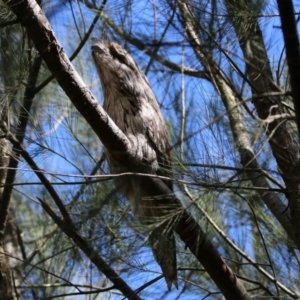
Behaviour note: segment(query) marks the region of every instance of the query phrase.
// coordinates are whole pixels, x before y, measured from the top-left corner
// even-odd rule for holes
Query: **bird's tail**
[[[153,252],[155,258],[157,262],[160,266],[162,270],[164,276],[169,290],[171,290],[172,284],[178,289],[177,273],[176,250],[175,238],[173,228],[169,226],[169,222],[165,222],[154,229],[151,233],[149,237],[149,242]]]

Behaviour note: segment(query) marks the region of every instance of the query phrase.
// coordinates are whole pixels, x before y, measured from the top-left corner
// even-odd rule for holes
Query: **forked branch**
[[[93,129],[107,149],[109,151],[118,155],[126,163],[131,163],[134,159],[134,155],[131,151],[130,147],[130,143],[126,137],[107,115],[103,109],[89,90],[71,64],[63,49],[58,42],[50,25],[37,3],[33,0],[27,0],[23,1],[15,0],[4,1],[17,16],[27,31],[29,37],[34,43],[38,51],[64,91],[77,109]],[[176,231],[187,246],[203,266],[227,299],[250,299],[250,297],[236,276],[227,264],[223,260],[221,256],[194,219],[181,205],[178,199],[173,195],[171,191],[160,179],[156,178],[143,177],[141,181],[142,188],[146,191],[151,199],[159,198],[159,201],[166,201],[166,204],[173,207],[177,221]]]

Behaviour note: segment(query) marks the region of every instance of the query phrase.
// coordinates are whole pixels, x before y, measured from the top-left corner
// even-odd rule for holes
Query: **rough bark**
[[[258,189],[258,194],[285,230],[291,239],[297,243],[297,239],[295,237],[293,228],[291,223],[289,210],[286,210],[286,206],[274,192],[268,191],[270,186],[260,169],[259,163],[257,162],[256,155],[251,144],[251,140],[242,117],[242,113],[241,104],[238,98],[238,93],[233,86],[228,84],[225,76],[222,72],[217,63],[212,59],[210,55],[203,50],[201,45],[201,41],[197,33],[197,31],[201,26],[186,8],[181,12],[184,14],[182,19],[185,20],[188,35],[196,55],[201,63],[205,66],[206,72],[214,85],[219,92],[220,97],[225,106],[228,113],[231,128],[235,141],[236,146],[239,152],[242,164],[245,168],[246,172],[254,187],[261,188],[265,190]],[[248,171],[249,169],[253,169],[253,171]]]
[[[291,87],[298,129],[298,135],[300,138],[300,90],[299,83],[300,61],[299,40],[296,22],[295,20],[293,4],[291,0],[277,0],[278,4],[281,20],[286,52],[287,62],[289,70]],[[300,168],[300,160],[299,162],[300,155],[298,150],[292,154],[297,157],[293,170],[296,173],[288,174],[287,188],[289,188],[287,195],[290,201],[292,220],[296,237],[297,237],[297,245],[300,250],[300,177],[295,174],[299,174]],[[295,151],[295,149],[287,149],[284,151]],[[292,178],[289,178],[291,174]]]
[[[238,1],[226,0],[226,4],[240,44],[245,60],[247,66],[246,71],[248,79],[249,79],[253,97],[253,102],[256,108],[258,115],[262,120],[266,120],[269,116],[279,115],[284,112],[281,103],[281,99],[277,97],[259,97],[260,94],[278,91],[278,88],[274,83],[273,77],[267,53],[260,28],[257,20],[254,15],[249,15],[249,12],[253,11],[252,6],[252,1]],[[300,171],[300,162],[299,145],[293,138],[290,132],[287,122],[274,118],[273,121],[269,122],[266,129],[273,154],[277,162],[279,171],[286,185],[286,196],[289,202],[290,213],[292,220],[294,235],[294,239],[298,247],[300,246],[300,179],[297,175]],[[240,23],[247,24],[247,32],[241,30]]]
[[[294,13],[294,9],[293,4],[291,0],[277,0],[281,21],[282,26],[282,30],[285,44],[287,63],[289,69],[290,81],[292,93],[293,100],[295,108],[295,112],[297,120],[298,130],[298,134],[300,138],[300,90],[299,83],[300,61],[299,40],[297,26]]]
[[[227,86],[225,93],[221,95],[223,103],[227,109],[229,116],[232,130],[241,159],[242,165],[247,169],[246,173],[253,186],[258,188],[257,192],[266,205],[270,210],[274,216],[282,226],[290,238],[297,244],[298,240],[295,239],[294,231],[291,221],[290,211],[275,192],[268,191],[271,187],[267,179],[263,174],[263,170],[261,170],[251,143],[250,137],[247,132],[245,124],[240,115],[241,109],[239,108],[240,104],[236,96],[238,93],[234,90],[232,86]],[[155,56],[141,41],[133,37],[121,28],[116,25],[109,17],[102,13],[102,20],[108,25],[120,36],[139,49],[171,69],[176,69],[168,64],[163,62],[160,57]],[[199,70],[199,75],[190,71],[185,69],[183,74],[209,80],[208,74],[206,70],[201,72]],[[224,82],[224,77],[220,80]],[[253,169],[253,171],[249,171],[249,169]]]
[[[127,138],[118,128],[106,114],[87,88],[71,65],[64,51],[57,41],[49,23],[35,1],[15,1],[4,1],[18,17],[22,24],[26,29],[29,37],[34,43],[37,49],[42,56],[48,67],[55,76],[61,86],[77,109],[87,121],[101,140],[110,153],[114,153],[120,157],[124,163],[130,164],[134,159],[134,155],[131,153],[130,144]],[[167,201],[168,206],[173,203],[178,215],[178,209],[182,211],[176,231],[187,246],[203,265],[223,294],[228,299],[250,299],[248,294],[232,271],[225,263],[215,248],[192,217],[182,208],[178,200],[172,196],[171,199],[165,200],[165,196],[161,201]],[[145,189],[151,198],[159,197],[172,194],[172,191],[159,179],[144,177],[141,183],[142,188]]]

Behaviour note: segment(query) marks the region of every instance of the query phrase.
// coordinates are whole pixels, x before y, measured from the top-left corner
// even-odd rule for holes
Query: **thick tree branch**
[[[293,4],[291,0],[277,0],[281,21],[282,26],[282,30],[284,39],[286,52],[287,62],[289,69],[290,81],[296,116],[297,117],[298,133],[300,138],[300,88],[299,84],[300,62],[300,56],[299,41],[297,27],[294,14],[294,9]]]
[[[65,234],[69,236],[78,246],[91,260],[102,273],[114,284],[116,289],[120,290],[128,299],[135,300],[133,299],[140,300],[140,298],[114,270],[108,265],[91,245],[75,231],[75,227],[61,199],[51,184],[45,176],[43,172],[36,164],[27,151],[22,146],[18,139],[9,132],[8,131],[4,122],[0,120],[0,128],[6,133],[8,140],[12,143],[14,147],[32,169],[41,181],[56,204],[63,216],[63,220],[60,219],[51,209],[46,203],[39,199],[40,202],[45,210]]]
[[[54,221],[64,233],[70,237],[75,243],[89,258],[98,268],[101,271],[109,278],[114,285],[114,288],[119,289],[128,299],[133,300],[142,300],[122,279],[102,258],[95,249],[91,246],[89,242],[76,232],[73,227],[69,226],[69,224],[60,219],[46,203],[40,199],[38,199],[44,209],[47,213]]]
[[[193,15],[184,1],[178,1],[182,19],[185,27],[187,35],[193,47],[195,53],[200,62],[204,65],[223,102],[226,107],[229,116],[230,124],[241,157],[241,161],[244,166],[249,168],[259,169],[255,154],[254,154],[248,133],[241,117],[240,107],[236,97],[237,93],[233,89],[228,83],[225,77],[219,67],[211,57],[209,54],[204,51],[198,33],[199,25]],[[259,192],[260,195],[269,208],[285,229],[291,238],[295,239],[293,229],[287,213],[282,215],[285,210],[285,207],[279,198],[274,193],[268,192]],[[265,187],[269,187],[267,180],[256,172],[249,172],[249,176],[254,186]]]
[[[217,64],[211,59],[208,58],[211,57],[201,49],[201,42],[196,33],[198,29],[193,27],[198,25],[191,21],[194,20],[189,11],[185,5],[181,5],[182,14],[185,21],[188,35],[193,44],[195,53],[199,60],[206,68],[209,75],[214,83],[227,110],[229,116],[230,124],[240,155],[241,161],[251,180],[254,187],[261,187],[267,190],[256,190],[262,198],[262,199],[278,220],[291,238],[295,240],[288,212],[283,214],[286,208],[277,195],[271,192],[268,182],[259,170],[260,169],[248,135],[246,127],[241,117],[241,113],[236,91],[234,91],[232,86],[229,86]]]
[[[41,56],[60,85],[74,105],[86,120],[104,144],[109,151],[116,152],[126,161],[126,152],[130,150],[129,142],[125,135],[123,134],[109,117],[84,83],[79,75],[71,64],[64,50],[58,42],[50,25],[46,17],[37,3],[33,0],[22,1],[14,0],[6,0],[5,2],[17,16],[21,23],[26,29],[29,37],[34,43]]]
[[[108,150],[129,165],[134,161],[134,156],[130,151],[130,144],[128,140],[107,115],[88,89],[70,63],[63,49],[59,44],[55,37],[50,25],[43,13],[35,1],[31,0],[24,1],[14,0],[9,1],[7,0],[5,2],[17,16],[27,31],[28,35],[32,40],[51,71],[74,105],[90,125]],[[198,259],[205,268],[227,299],[251,299],[236,277],[231,269],[225,263],[216,249],[208,239],[202,230],[193,218],[181,207],[180,203],[172,194],[171,190],[159,179],[149,178],[145,177],[141,182],[142,188],[146,190],[151,198],[158,196],[162,201],[166,201],[166,205],[174,207],[179,219],[176,227],[176,231],[191,251]],[[172,195],[167,198],[161,195]]]
[[[75,59],[88,40],[96,25],[104,8],[106,4],[107,0],[103,0],[101,5],[98,11],[98,13],[93,20],[89,28],[81,41],[73,53],[70,57],[70,61],[74,61],[72,60]],[[49,83],[55,78],[54,75],[51,75],[40,84],[36,88],[34,92],[37,93],[41,90]]]
[[[274,115],[281,115],[283,111],[280,98],[276,97],[260,98],[259,96],[264,93],[267,93],[278,90],[272,85],[273,80],[272,73],[267,53],[259,24],[256,17],[249,15],[253,10],[251,2],[247,1],[241,1],[225,0],[230,15],[247,65],[246,72],[251,84],[252,95],[254,96],[253,101],[258,114],[261,119],[265,120]],[[272,122],[268,122],[266,128],[273,154],[277,162],[279,170],[286,185],[286,196],[289,201],[289,206],[294,235],[294,240],[298,248],[300,248],[300,179],[298,175],[300,171],[300,159],[299,145],[295,141],[286,122],[275,118]],[[247,32],[240,26],[241,22],[247,24]]]

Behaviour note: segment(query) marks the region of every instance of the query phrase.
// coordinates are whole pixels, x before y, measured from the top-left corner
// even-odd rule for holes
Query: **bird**
[[[158,103],[147,78],[133,58],[120,44],[107,40],[102,40],[92,45],[92,55],[101,83],[103,95],[103,107],[106,112],[128,139],[134,154],[135,162],[131,165],[125,163],[105,149],[105,154],[111,174],[116,174],[128,172],[133,172],[163,176],[169,176],[171,172],[171,149],[166,125]],[[159,217],[159,210],[168,209],[167,207],[159,207],[159,201],[156,202],[158,207],[149,205],[147,192],[142,189],[140,183],[140,176],[114,176],[115,185],[118,191],[126,197],[129,201],[134,215],[139,222],[146,227],[151,229],[148,240],[155,259],[160,266],[169,290],[171,290],[172,284],[178,289],[176,253],[176,248],[173,223]],[[171,180],[163,180],[170,190],[173,190]]]

